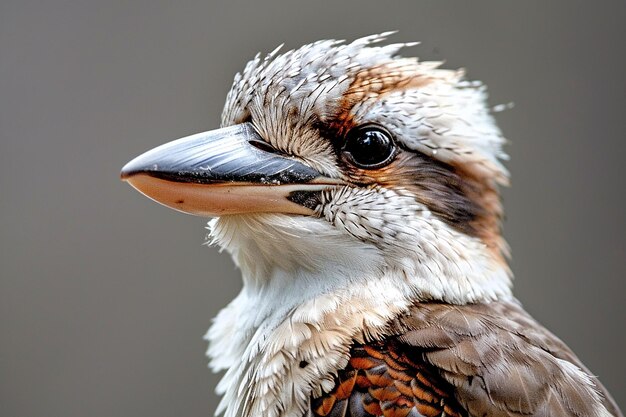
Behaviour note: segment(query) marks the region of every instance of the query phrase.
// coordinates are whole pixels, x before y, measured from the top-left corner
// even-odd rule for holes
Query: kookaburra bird
[[[180,211],[215,218],[209,223],[211,242],[230,252],[241,271],[244,285],[239,295],[220,312],[207,334],[212,370],[226,372],[217,389],[223,396],[218,411],[227,417],[378,416],[555,416],[602,417],[622,415],[608,393],[569,348],[527,314],[512,294],[506,246],[500,231],[502,212],[498,187],[508,181],[502,137],[486,104],[486,91],[480,83],[465,81],[462,71],[440,69],[439,64],[396,55],[405,44],[377,45],[385,34],[349,42],[321,41],[281,54],[274,52],[263,58],[257,56],[236,76],[222,115],[222,128],[170,142],[139,156],[123,168],[121,177],[149,198]]]

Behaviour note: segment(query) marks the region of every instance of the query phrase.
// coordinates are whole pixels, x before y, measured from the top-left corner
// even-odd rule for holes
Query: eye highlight
[[[396,146],[389,132],[379,126],[373,125],[364,125],[356,127],[349,131],[346,137],[342,152],[352,164],[360,168],[367,169],[373,169],[382,167],[390,163],[396,154]]]

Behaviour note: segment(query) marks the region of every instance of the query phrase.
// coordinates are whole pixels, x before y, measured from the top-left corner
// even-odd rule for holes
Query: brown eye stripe
[[[500,231],[501,218],[503,214],[499,194],[495,185],[476,178],[460,168],[445,164],[421,153],[402,150],[389,165],[376,169],[359,169],[344,161],[342,169],[352,182],[360,186],[369,186],[378,185],[384,188],[412,193],[417,201],[423,204],[442,221],[464,234],[480,238],[493,251],[495,256],[505,264],[501,252],[505,247]]]
[[[477,221],[488,214],[481,205],[480,199],[475,199],[481,194],[477,184],[462,176],[452,167],[418,153],[402,151],[392,163],[379,169],[367,170],[346,166],[350,179],[359,185],[370,185],[377,184],[384,188],[408,191],[415,195],[416,200],[423,204],[445,222],[467,235],[478,236],[481,229],[477,227]]]

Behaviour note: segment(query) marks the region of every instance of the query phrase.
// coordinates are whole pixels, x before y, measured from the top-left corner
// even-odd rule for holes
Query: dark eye
[[[389,133],[378,126],[366,125],[354,128],[347,133],[345,145],[342,150],[353,164],[361,168],[368,169],[379,168],[391,162],[395,154],[396,147]]]

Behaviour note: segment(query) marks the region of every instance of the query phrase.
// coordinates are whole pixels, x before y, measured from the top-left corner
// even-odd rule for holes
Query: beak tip
[[[139,167],[138,167],[134,160],[133,160],[124,165],[120,172],[120,179],[123,181],[127,181],[132,177],[137,174],[141,172],[143,170]]]
[[[160,167],[156,164],[151,164],[145,160],[144,155],[140,155],[127,163],[123,166],[120,172],[120,179],[123,181],[128,181],[132,177],[138,174],[145,173],[156,170]]]
[[[125,181],[127,181],[133,174],[133,170],[129,169],[129,164],[127,164],[121,169],[120,174],[120,180]]]

